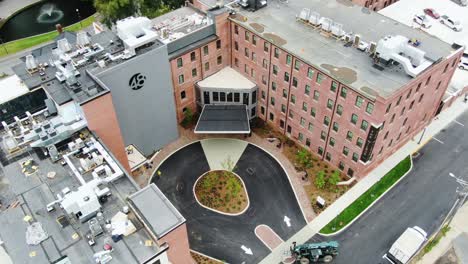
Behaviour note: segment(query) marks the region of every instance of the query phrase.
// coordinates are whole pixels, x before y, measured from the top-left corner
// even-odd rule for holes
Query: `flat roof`
[[[128,198],[135,209],[143,220],[148,225],[155,236],[159,239],[177,227],[186,222],[186,220],[154,183],[152,183],[132,195]]]
[[[194,132],[200,134],[246,134],[250,133],[249,117],[246,105],[210,105],[206,104],[203,108],[198,121]]]
[[[132,171],[136,169],[142,165],[147,162],[147,160],[145,156],[132,144],[130,144],[130,145],[126,147],[127,158],[131,169]]]
[[[22,83],[20,78],[16,75],[10,75],[12,76],[5,77],[0,79],[0,104],[2,104],[9,101],[19,97],[29,92],[29,89]]]
[[[447,57],[454,52],[451,46],[433,36],[400,23],[396,21],[345,0],[293,0],[280,3],[272,2],[267,6],[254,12],[239,8],[236,9],[237,15],[231,16],[232,20],[294,55],[314,67],[371,98],[378,94],[383,97],[388,97],[414,78],[409,76],[399,67],[386,68],[382,71],[374,68],[372,59],[368,54],[351,47],[345,47],[343,42],[331,37],[326,37],[312,27],[302,22],[295,21],[303,8],[308,8],[312,11],[317,12],[323,17],[327,17],[338,23],[342,24],[345,32],[360,35],[363,42],[376,42],[388,35],[402,35],[408,38],[418,38],[422,43],[418,48],[424,51],[429,58],[434,61],[440,58]]]
[[[251,89],[256,87],[256,84],[251,81],[235,70],[230,67],[225,67],[225,68],[197,83],[198,86],[202,88],[228,89]]]

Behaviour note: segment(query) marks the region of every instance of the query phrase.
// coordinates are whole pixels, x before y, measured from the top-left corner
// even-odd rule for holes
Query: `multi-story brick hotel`
[[[128,171],[130,166],[124,148],[132,145],[145,155],[149,155],[177,138],[177,122],[181,122],[188,108],[202,113],[195,133],[249,133],[251,128],[244,124],[255,117],[263,119],[276,129],[349,175],[360,178],[364,176],[424,128],[443,107],[442,98],[463,51],[452,47],[439,39],[345,0],[283,1],[252,0],[221,3],[210,0],[195,0],[186,6],[152,20],[144,18],[128,18],[117,23],[116,32],[107,31],[91,36],[81,34],[62,34],[59,41],[34,51],[20,65],[13,67],[24,87],[0,105],[7,123],[24,113],[22,101],[39,96],[53,102],[59,113],[70,112],[86,120],[87,126],[101,138]],[[38,100],[36,109],[47,107]],[[236,105],[223,108],[218,105]]]

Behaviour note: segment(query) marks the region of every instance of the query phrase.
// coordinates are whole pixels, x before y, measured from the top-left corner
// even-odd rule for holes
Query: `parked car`
[[[462,26],[459,21],[454,20],[450,18],[446,15],[442,15],[444,16],[441,16],[440,23],[441,23],[447,26],[453,30],[458,32],[462,30]]]
[[[431,23],[425,15],[415,15],[413,19],[414,22],[420,25],[424,28],[429,28],[433,25]]]
[[[468,1],[466,0],[451,0],[454,2],[462,6],[466,6],[468,5]]]
[[[439,19],[440,17],[440,15],[432,8],[427,8],[423,10],[425,14],[435,19]]]
[[[467,70],[468,72],[468,58],[462,57],[460,62],[458,66],[459,68],[459,69],[463,70]]]

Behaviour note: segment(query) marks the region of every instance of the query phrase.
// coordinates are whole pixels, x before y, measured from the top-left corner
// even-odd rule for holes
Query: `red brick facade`
[[[370,10],[377,11],[386,7],[398,1],[399,0],[349,0],[352,2],[359,5],[369,8]]]

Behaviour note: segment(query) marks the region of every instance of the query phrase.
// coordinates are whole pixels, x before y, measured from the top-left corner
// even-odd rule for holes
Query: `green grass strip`
[[[51,41],[58,36],[58,31],[52,31],[46,33],[12,41],[4,44],[0,44],[0,57],[13,54],[15,53],[49,41]],[[82,29],[91,25],[95,20],[95,16],[93,15],[81,21],[71,25],[64,28],[67,31],[78,31]]]
[[[364,193],[324,227],[320,231],[321,234],[330,234],[338,231],[344,227],[353,220],[362,212],[385,192],[389,188],[394,184],[407,172],[408,172],[411,166],[411,161],[409,156],[397,165],[383,177],[369,189]]]

